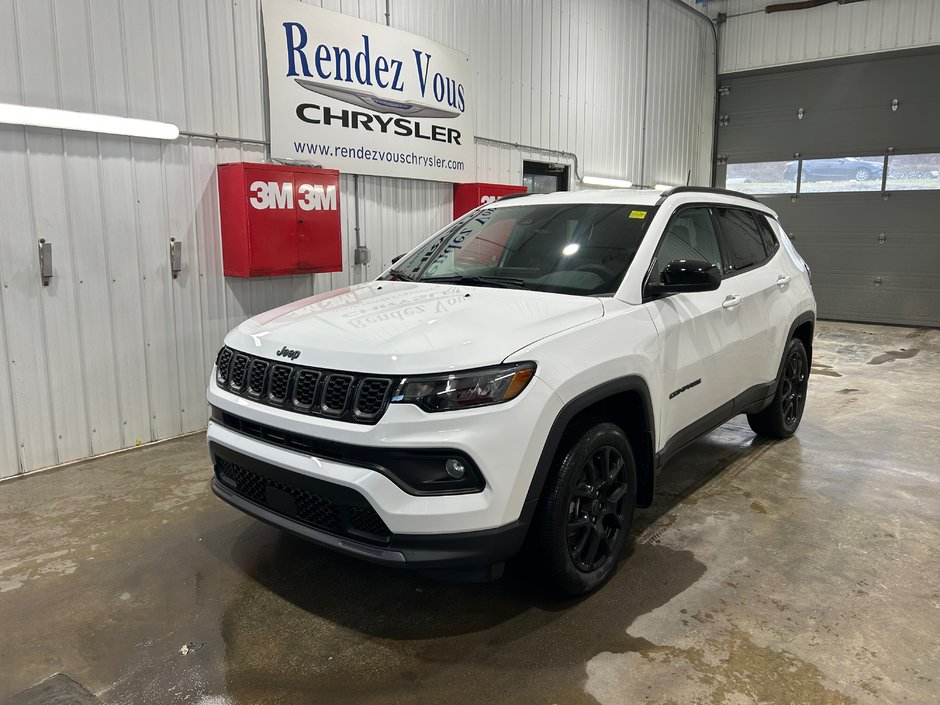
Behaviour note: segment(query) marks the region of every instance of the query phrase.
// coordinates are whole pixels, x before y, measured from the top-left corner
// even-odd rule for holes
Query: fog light
[[[445,468],[448,475],[455,479],[461,479],[465,476],[466,469],[463,463],[456,459],[451,458],[446,461]]]

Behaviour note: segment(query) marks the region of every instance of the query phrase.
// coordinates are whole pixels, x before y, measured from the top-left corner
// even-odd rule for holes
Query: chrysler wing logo
[[[296,83],[308,90],[357,106],[379,112],[421,118],[456,118],[462,114],[458,111],[425,105],[412,101],[396,101],[382,98],[364,90],[325,85],[304,79],[295,79]]]
[[[277,351],[276,354],[278,356],[285,357],[291,360],[296,360],[301,354],[299,350],[290,350],[285,345],[282,349]]]

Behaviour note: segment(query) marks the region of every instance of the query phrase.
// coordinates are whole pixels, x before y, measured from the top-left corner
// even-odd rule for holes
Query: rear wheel
[[[759,435],[774,438],[785,438],[793,435],[800,423],[805,405],[809,373],[809,366],[806,351],[801,340],[794,338],[789,342],[784,355],[784,363],[775,395],[770,405],[760,412],[747,415],[748,422],[752,430]]]
[[[583,424],[568,440],[569,444],[556,463],[545,489],[546,493],[537,520],[538,547],[543,563],[554,586],[567,594],[582,594],[598,588],[613,572],[629,532],[636,500],[636,468],[629,442],[622,430],[611,422]]]

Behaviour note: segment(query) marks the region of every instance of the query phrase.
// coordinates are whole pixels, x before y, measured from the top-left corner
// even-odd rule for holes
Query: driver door
[[[733,291],[735,281],[725,279],[715,291],[671,294],[648,302],[647,307],[660,336],[662,387],[658,433],[658,446],[661,450],[671,439],[680,446],[700,434],[697,423],[711,414],[717,415],[730,413],[736,387],[735,378],[742,374],[739,357],[743,335],[736,311],[741,298]],[[703,205],[678,210],[667,227],[652,265],[650,279],[658,282],[662,268],[671,261],[682,259],[704,260],[722,268],[721,252],[711,209]]]

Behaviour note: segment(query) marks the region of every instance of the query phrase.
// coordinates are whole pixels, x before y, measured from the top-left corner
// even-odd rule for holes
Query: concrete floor
[[[365,564],[310,546],[244,516],[212,496],[206,487],[210,471],[202,437],[190,437],[0,484],[0,702],[60,671],[72,677],[105,703],[465,703],[852,703],[937,703],[940,691],[940,331],[821,323],[806,415],[797,437],[778,443],[757,441],[740,417],[691,446],[664,469],[655,507],[639,512],[632,547],[610,584],[583,600],[558,602],[518,565],[502,581],[484,586],[443,584]]]

